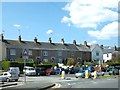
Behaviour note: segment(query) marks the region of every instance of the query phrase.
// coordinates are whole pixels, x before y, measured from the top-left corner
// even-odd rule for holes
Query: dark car
[[[69,69],[69,73],[71,74],[75,74],[75,72],[74,67],[73,67]]]
[[[37,76],[42,75],[49,75],[51,73],[46,72],[47,68],[43,67],[36,67],[36,75],[39,75]]]
[[[56,73],[56,71],[50,68],[46,70],[46,73],[51,75],[55,75]]]

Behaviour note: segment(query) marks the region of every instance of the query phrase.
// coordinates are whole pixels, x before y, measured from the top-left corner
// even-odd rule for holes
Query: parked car
[[[50,73],[45,71],[48,69],[44,67],[36,67],[36,75],[39,75],[37,76],[42,75],[50,75]]]
[[[73,67],[69,69],[69,73],[71,74],[75,74],[75,72],[74,67]]]
[[[25,75],[29,76],[33,76],[36,75],[36,71],[34,67],[25,66],[23,70],[24,74],[25,72]]]
[[[56,71],[50,68],[46,70],[46,73],[49,73],[51,75],[55,75],[56,73]]]
[[[105,72],[101,71],[102,70],[97,70],[96,72],[97,76],[104,76]],[[94,72],[90,72],[92,73],[89,75],[94,76]]]
[[[105,72],[101,71],[102,70],[98,70],[97,73],[98,76],[104,76]]]
[[[79,73],[75,73],[75,77],[77,78],[80,77],[84,78],[85,76],[85,71],[81,70],[79,71],[77,72]]]
[[[4,82],[7,81],[7,82],[10,81],[18,81],[19,77],[17,73],[11,72],[2,72],[2,74],[0,76],[0,80]]]
[[[119,69],[114,68],[112,69],[109,70],[109,75],[119,75]]]
[[[8,73],[9,72],[14,72],[20,76],[20,71],[19,67],[9,67]]]
[[[56,74],[61,74],[62,71],[61,68],[58,68],[54,71],[56,71]]]

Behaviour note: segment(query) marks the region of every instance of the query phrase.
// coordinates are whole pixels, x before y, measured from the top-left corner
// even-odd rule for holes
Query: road
[[[20,77],[18,82],[17,83],[16,81],[17,85],[8,87],[4,87],[8,89],[5,90],[9,90],[11,88],[20,88],[18,89],[22,88],[20,89],[25,88],[30,88],[34,87],[36,88],[40,88],[49,84],[57,83],[55,84],[59,85],[52,88],[118,88],[118,80],[119,82],[118,78],[112,78],[96,79],[93,80],[91,79],[75,78],[74,74],[69,74],[71,75],[66,75],[66,79],[61,79],[61,76],[59,75],[42,76],[36,76],[30,77],[26,77],[26,83],[24,83],[24,77]],[[10,83],[12,83],[11,81]]]
[[[85,79],[77,79],[79,80],[72,81],[65,83],[63,82],[59,84],[61,84],[61,88],[118,88],[118,78],[113,78],[109,79],[93,79],[95,80],[87,79],[89,80]]]

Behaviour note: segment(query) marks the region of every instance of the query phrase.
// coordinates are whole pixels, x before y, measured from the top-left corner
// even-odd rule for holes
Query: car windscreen
[[[33,68],[29,68],[29,70],[36,70]]]

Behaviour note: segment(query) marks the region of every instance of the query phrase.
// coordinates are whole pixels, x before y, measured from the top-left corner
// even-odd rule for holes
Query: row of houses
[[[72,44],[65,43],[64,39],[62,37],[61,42],[62,43],[54,43],[50,37],[48,40],[48,42],[38,42],[38,39],[35,37],[33,41],[23,41],[21,36],[18,37],[18,40],[8,40],[4,38],[3,34],[1,34],[0,37],[0,60],[8,60],[13,61],[17,59],[18,58],[23,58],[29,60],[33,59],[37,60],[37,62],[38,64],[42,62],[47,62],[62,63],[66,63],[68,59],[68,58],[72,58],[76,61],[75,62],[94,62],[95,60],[99,60],[99,62],[101,65],[104,61],[103,57],[104,58],[106,58],[105,52],[105,48],[104,50],[102,45],[102,47],[97,44],[89,45],[88,46],[87,41],[84,41],[84,44],[77,44],[76,39],[75,41],[74,39]],[[108,54],[107,58],[110,57]],[[104,60],[107,61],[107,60],[108,59]],[[113,48],[113,50],[112,53],[114,50]]]

